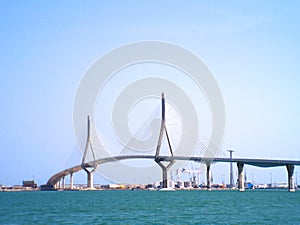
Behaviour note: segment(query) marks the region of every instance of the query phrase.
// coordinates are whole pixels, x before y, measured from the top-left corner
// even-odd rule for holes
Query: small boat
[[[152,187],[146,189],[149,191],[153,191],[156,190]]]
[[[175,189],[173,188],[163,188],[159,189],[159,191],[175,191]]]

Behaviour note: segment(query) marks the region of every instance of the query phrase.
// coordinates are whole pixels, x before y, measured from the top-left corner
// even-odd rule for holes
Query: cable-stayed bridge
[[[273,167],[282,166],[286,167],[288,176],[288,191],[295,191],[293,179],[294,167],[300,165],[300,160],[285,160],[263,159],[235,158],[218,157],[206,156],[176,156],[173,151],[168,131],[167,130],[165,116],[165,101],[164,94],[162,94],[162,111],[160,129],[155,155],[140,155],[133,154],[110,156],[97,159],[91,143],[91,129],[90,120],[88,116],[88,128],[86,145],[81,164],[64,170],[57,173],[50,178],[47,183],[47,188],[58,188],[60,182],[62,182],[64,187],[64,181],[66,176],[70,176],[70,189],[73,189],[73,174],[82,170],[84,170],[87,174],[87,188],[93,189],[93,175],[98,166],[102,164],[118,162],[119,161],[133,159],[145,159],[154,160],[160,167],[162,171],[162,188],[168,188],[168,173],[173,164],[177,161],[192,161],[201,163],[206,166],[207,189],[210,190],[211,186],[211,175],[210,168],[213,163],[222,162],[237,163],[238,171],[238,188],[240,191],[244,191],[244,184],[243,169],[245,164],[260,167]],[[166,137],[170,155],[161,155],[161,149],[162,141],[164,134]],[[88,148],[91,147],[92,160],[87,160]]]

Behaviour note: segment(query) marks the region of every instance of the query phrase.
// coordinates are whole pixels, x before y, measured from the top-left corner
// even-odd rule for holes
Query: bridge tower
[[[91,148],[92,155],[94,160],[93,161],[97,160],[96,159],[92,143],[90,138],[91,128],[90,122],[90,118],[88,115],[87,122],[87,140],[86,142],[84,154],[82,160],[81,166],[83,170],[87,173],[87,188],[92,189],[94,188],[93,183],[93,174],[97,168],[97,164],[93,163],[92,164],[87,162],[87,163],[85,162],[87,154],[89,147]]]
[[[168,142],[168,146],[172,157],[173,157],[173,152],[169,137],[167,129],[165,123],[165,99],[164,94],[163,92],[161,97],[162,103],[162,112],[161,125],[158,142],[156,150],[155,158],[155,162],[161,167],[162,171],[162,187],[160,188],[168,188],[168,172],[170,168],[175,162],[173,159],[167,163],[163,164],[162,160],[159,155],[160,153],[162,141],[164,133],[165,133]]]

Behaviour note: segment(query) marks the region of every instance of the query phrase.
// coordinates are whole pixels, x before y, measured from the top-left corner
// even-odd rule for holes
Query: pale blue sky
[[[98,58],[113,48],[132,42],[147,40],[165,41],[177,44],[197,54],[210,69],[215,77],[223,94],[226,108],[226,134],[222,148],[226,149],[231,148],[236,149],[234,155],[240,157],[252,157],[300,159],[300,145],[298,141],[300,132],[300,109],[299,105],[300,69],[300,31],[299,27],[300,15],[300,3],[293,1],[145,1],[61,1],[57,2],[15,1],[1,2],[0,17],[1,52],[0,57],[1,74],[0,91],[0,131],[1,143],[0,184],[20,184],[22,180],[35,178],[39,184],[45,183],[51,175],[69,165],[75,146],[72,121],[73,102],[78,85],[88,67]],[[246,170],[261,176],[261,182],[269,182],[269,172],[276,174],[278,170],[254,170],[252,167]],[[286,181],[286,171],[282,167],[276,179]]]

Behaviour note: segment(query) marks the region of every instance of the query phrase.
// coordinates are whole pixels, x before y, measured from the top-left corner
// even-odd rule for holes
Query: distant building
[[[101,188],[106,189],[122,189],[122,190],[126,189],[125,185],[115,184],[109,184],[107,185],[101,185]]]
[[[37,185],[34,180],[26,180],[24,181],[23,182],[23,187],[26,187],[37,188]]]
[[[273,184],[274,187],[280,189],[288,188],[288,184],[285,182],[277,182]]]
[[[264,189],[268,188],[268,184],[258,184],[254,187],[257,189]]]
[[[14,185],[13,184],[12,189],[16,190],[24,188],[20,185]]]

